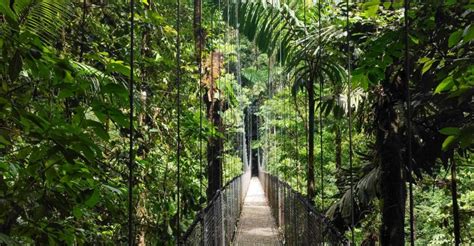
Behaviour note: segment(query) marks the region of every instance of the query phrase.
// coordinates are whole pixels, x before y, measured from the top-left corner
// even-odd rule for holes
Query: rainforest
[[[474,0],[95,0],[0,0],[0,245],[407,245],[474,245]]]

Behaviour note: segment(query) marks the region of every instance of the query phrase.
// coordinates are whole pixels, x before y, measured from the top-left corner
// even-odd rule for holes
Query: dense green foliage
[[[126,242],[128,157],[128,77],[130,73],[129,5],[123,1],[106,4],[101,2],[87,2],[85,9],[81,1],[15,1],[13,6],[2,0],[1,46],[0,153],[0,242],[26,244],[36,242],[59,244]],[[135,81],[136,85],[135,151],[136,155],[134,202],[136,214],[136,229],[139,239],[160,244],[174,242],[177,206],[176,201],[176,107],[175,58],[176,54],[175,5],[164,2],[138,1],[136,11]],[[187,227],[204,202],[205,168],[199,163],[199,126],[200,122],[198,88],[192,30],[192,5],[186,5],[182,11],[182,64],[184,84],[181,88],[183,113],[181,117],[183,145],[181,176],[182,216],[181,232]],[[224,48],[224,32],[215,30],[208,50]],[[241,171],[239,161],[226,170],[226,181]],[[203,137],[217,134],[204,117]],[[222,21],[207,14],[205,26],[210,26],[213,19],[222,28]],[[234,158],[235,152],[229,151],[229,158]],[[222,86],[236,81],[228,79]],[[236,124],[229,124],[229,129],[234,128]]]
[[[337,1],[324,1],[321,9],[310,1],[230,1],[203,1],[202,19],[205,38],[203,61],[216,51],[223,55],[223,66],[218,68],[217,91],[228,107],[222,114],[224,134],[208,121],[201,97],[207,92],[199,81],[193,26],[193,3],[182,0],[181,19],[181,115],[177,116],[176,51],[176,1],[136,0],[136,47],[130,47],[130,17],[128,1],[36,0],[0,1],[0,244],[27,245],[125,244],[127,240],[127,206],[130,48],[135,49],[135,151],[136,159],[133,200],[136,241],[143,245],[173,245],[177,233],[183,233],[206,202],[206,144],[210,137],[224,138],[223,169],[224,183],[243,171],[243,136],[250,124],[258,130],[256,139],[250,143],[251,150],[258,153],[258,165],[286,181],[305,195],[308,178],[308,136],[314,136],[315,206],[330,218],[339,229],[350,236],[351,200],[355,200],[356,238],[358,245],[378,238],[383,208],[382,171],[387,155],[380,149],[393,127],[399,140],[397,147],[402,164],[403,186],[413,178],[415,186],[415,218],[417,245],[453,245],[453,205],[451,199],[451,159],[456,160],[462,242],[467,245],[474,243],[474,194],[473,143],[474,135],[473,108],[474,80],[473,49],[474,27],[472,23],[474,7],[473,1],[413,1],[410,13],[410,87],[413,111],[412,119],[414,174],[407,173],[407,141],[406,98],[404,85],[403,2],[374,0],[350,4],[351,47],[346,46],[346,5]],[[181,134],[182,143],[180,192],[181,204],[177,205],[177,117],[181,117]],[[349,131],[353,134],[355,198],[350,194]],[[315,92],[314,121],[309,122],[310,92]],[[351,52],[351,86],[348,85],[347,54]],[[353,129],[348,128],[348,111],[353,115]],[[248,119],[251,112],[258,116],[255,123]],[[181,215],[180,226],[176,226],[178,208]],[[386,114],[394,115],[393,119],[379,117]],[[207,73],[215,67],[204,67]]]
[[[294,17],[303,12],[302,21],[307,17],[306,26],[286,17],[288,10],[284,5],[258,9],[259,3],[250,3],[242,5],[252,15],[260,16],[244,24],[241,31],[246,32],[245,25],[273,26],[262,30],[263,35],[249,33],[250,38],[255,35],[256,40],[265,39],[267,43],[261,46],[277,45],[281,42],[270,37],[279,37],[282,29],[291,31],[290,38],[282,40],[286,47],[274,53],[275,59],[279,59],[287,50],[296,50],[284,59],[288,72],[297,71],[293,83],[295,88],[305,88],[304,92],[296,96],[297,108],[303,109],[308,107],[307,86],[303,87],[305,81],[311,80],[311,71],[321,69],[323,74],[319,75],[325,86],[321,98],[316,98],[322,118],[316,117],[316,123],[322,122],[322,147],[318,146],[315,151],[317,158],[323,150],[323,166],[316,169],[316,179],[323,179],[318,184],[316,199],[317,207],[327,210],[327,214],[341,229],[351,224],[351,200],[355,200],[356,237],[359,243],[378,239],[384,190],[383,165],[393,165],[391,156],[400,155],[403,169],[406,170],[407,144],[406,98],[404,85],[403,2],[387,3],[371,1],[352,6],[350,19],[352,68],[351,108],[354,118],[353,141],[356,154],[354,162],[356,182],[353,199],[348,188],[350,184],[348,165],[348,89],[345,71],[329,72],[324,66],[311,68],[312,59],[322,59],[328,64],[332,62],[345,67],[347,54],[346,36],[341,33],[346,26],[345,17],[345,4],[321,6],[322,18],[320,23],[317,16],[320,6],[308,6],[290,15]],[[451,202],[451,180],[446,178],[450,165],[447,159],[454,158],[458,161],[459,182],[461,229],[464,243],[469,244],[473,238],[469,228],[472,223],[472,211],[470,191],[472,168],[472,90],[472,24],[468,21],[472,16],[472,4],[453,1],[444,5],[442,1],[430,1],[425,3],[414,3],[410,12],[409,63],[413,113],[411,120],[414,137],[413,146],[414,172],[417,185],[415,189],[415,219],[417,244],[453,244],[453,206]],[[264,127],[277,130],[263,132],[263,141],[276,142],[267,147],[270,152],[266,169],[289,181],[295,187],[300,187],[305,180],[298,180],[300,170],[307,170],[307,151],[300,151],[302,157],[295,158],[295,142],[306,138],[304,130],[308,131],[308,112],[293,110],[288,115],[286,103],[290,89],[276,90],[276,95],[265,103],[261,113],[266,116],[268,124]],[[443,191],[435,193],[425,192],[438,183],[443,180]],[[379,147],[389,142],[400,154]],[[318,138],[321,129],[316,129],[314,133]],[[280,83],[288,85],[284,76]],[[294,129],[301,129],[296,137]],[[316,56],[320,51],[327,55]],[[393,135],[400,140],[393,141]],[[431,214],[440,215],[436,219]],[[300,127],[294,128],[297,121]],[[407,222],[405,232],[409,231]],[[320,24],[322,31],[318,32]],[[403,176],[411,174],[404,172]]]

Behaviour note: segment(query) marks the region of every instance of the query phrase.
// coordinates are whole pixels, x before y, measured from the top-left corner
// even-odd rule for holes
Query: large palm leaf
[[[368,214],[373,210],[373,203],[375,199],[380,198],[381,192],[381,185],[380,187],[381,177],[380,158],[377,157],[377,153],[374,149],[367,154],[358,153],[362,161],[364,162],[363,167],[359,170],[345,170],[343,175],[347,178],[344,180],[349,180],[350,172],[354,173],[355,178],[352,193],[350,187],[350,183],[346,182],[344,191],[341,198],[331,205],[326,214],[328,217],[340,231],[344,231],[348,229],[351,224],[352,215],[356,225]],[[370,143],[368,148],[375,149],[371,144]]]
[[[346,74],[344,69],[337,61],[336,57],[338,56],[337,49],[330,46],[332,41],[343,36],[343,32],[330,25],[324,26],[319,31],[319,26],[315,24],[305,26],[303,22],[297,16],[294,10],[288,4],[276,4],[266,0],[262,1],[241,1],[234,2],[229,5],[229,11],[224,11],[224,14],[230,13],[229,17],[230,23],[233,27],[238,28],[241,34],[245,35],[249,40],[254,41],[258,48],[262,51],[270,55],[274,55],[277,60],[286,65],[287,72],[293,71],[292,75],[295,82],[294,88],[299,88],[298,83],[310,79],[315,81],[324,80],[330,80],[332,83],[343,82]],[[310,78],[312,74],[316,77]]]
[[[7,20],[9,24],[10,28],[29,32],[34,34],[41,38],[41,40],[47,44],[51,44],[56,41],[61,29],[65,26],[67,22],[72,16],[72,10],[69,0],[18,0],[12,1],[0,0],[0,11],[7,16]]]
[[[243,1],[236,3],[229,4],[229,14],[230,25],[239,29],[240,33],[244,35],[250,40],[254,42],[261,51],[270,55],[278,53],[282,55],[276,58],[280,59],[283,64],[294,46],[297,39],[304,34],[304,24],[296,17],[295,13],[288,5],[284,4],[279,5],[273,4],[268,1]],[[224,14],[227,15],[226,10]]]

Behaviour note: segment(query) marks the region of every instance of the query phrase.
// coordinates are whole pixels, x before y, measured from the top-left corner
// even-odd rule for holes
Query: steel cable
[[[408,166],[409,198],[409,205],[410,227],[410,242],[412,246],[416,245],[415,244],[414,228],[414,209],[413,192],[412,171],[413,167],[412,160],[412,129],[411,120],[412,116],[411,95],[409,83],[410,78],[409,65],[409,44],[408,40],[409,36],[409,0],[404,0],[404,43],[405,47],[404,51],[405,55],[404,64],[405,76],[405,80],[407,108],[406,120],[407,126],[407,138],[408,136],[407,145]]]
[[[351,201],[350,205],[351,213],[351,241],[354,246],[355,242],[354,228],[355,224],[354,197],[353,172],[353,147],[352,124],[352,104],[351,100],[352,94],[351,60],[352,58],[350,44],[351,33],[350,30],[350,18],[349,20],[350,11],[349,0],[346,0],[346,33],[347,31],[346,39],[346,43],[348,51],[347,56],[347,74],[348,92],[347,96],[348,110],[348,116],[349,146],[349,161],[350,183],[350,191]]]
[[[130,246],[134,244],[133,223],[133,179],[134,157],[134,136],[133,131],[134,125],[133,121],[134,117],[134,40],[134,30],[135,22],[134,18],[135,12],[135,1],[131,0],[130,3],[130,53],[130,67],[129,90],[129,100],[130,106],[129,121],[129,160],[128,167],[129,171],[128,182],[128,243]]]
[[[176,30],[177,34],[176,39],[176,79],[177,93],[176,97],[177,117],[177,175],[176,179],[177,191],[176,197],[177,205],[176,235],[176,242],[179,243],[180,241],[180,208],[181,204],[180,197],[181,179],[180,175],[181,155],[181,138],[180,133],[181,129],[181,60],[181,48],[180,31],[181,19],[180,15],[181,11],[180,9],[181,5],[180,0],[177,0],[176,11]]]

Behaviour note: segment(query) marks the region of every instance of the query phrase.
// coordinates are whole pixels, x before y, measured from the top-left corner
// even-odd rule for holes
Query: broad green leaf
[[[73,145],[74,150],[83,154],[87,159],[91,161],[94,160],[95,156],[96,156],[94,151],[92,150],[92,146],[87,145],[83,143],[78,143]]]
[[[15,177],[18,175],[18,165],[14,163],[10,163],[9,170],[11,175]]]
[[[434,93],[437,94],[446,91],[450,90],[454,85],[454,82],[452,76],[449,76],[443,80],[436,88]]]
[[[444,128],[438,131],[442,134],[445,135],[459,135],[461,131],[459,128],[453,127],[448,127]]]
[[[357,74],[353,75],[353,81],[355,82],[356,86],[360,86],[361,87],[365,90],[368,90],[369,84],[369,80],[367,76],[368,75],[362,74]]]
[[[17,20],[18,18],[16,14],[12,10],[10,7],[10,1],[8,0],[0,0],[0,12],[6,16],[8,20],[8,21],[12,21],[15,24],[17,24]]]
[[[470,146],[474,143],[474,135],[465,135],[461,136],[459,141],[460,143],[460,147],[462,148],[466,148]]]
[[[422,70],[422,74],[425,74],[431,67],[436,60],[432,59],[430,60],[425,63],[424,64]]]
[[[376,17],[377,12],[379,8],[380,0],[372,0],[363,4],[362,7],[364,11],[361,15],[361,16],[370,17],[368,18]]]
[[[461,128],[460,138],[460,142],[461,148],[466,148],[470,146],[474,143],[474,125],[470,125],[468,126],[467,126],[462,129]]]
[[[117,123],[121,126],[125,128],[128,128],[129,126],[129,120],[128,116],[124,115],[120,110],[114,109],[110,109],[109,111],[109,115],[112,121],[116,122]]]
[[[444,4],[447,6],[450,6],[456,4],[457,0],[445,0]]]
[[[94,189],[94,191],[89,198],[85,201],[85,205],[91,208],[95,206],[98,202],[100,198],[100,194],[98,190],[96,189]]]
[[[5,145],[11,145],[11,142],[7,140],[4,136],[0,135],[0,143],[4,144]]]
[[[74,96],[74,91],[68,88],[60,90],[58,97],[58,99],[62,99],[67,98]]]
[[[3,80],[2,82],[2,86],[1,87],[4,92],[7,92],[8,90],[8,86],[7,81]],[[1,46],[0,48],[1,50]]]
[[[448,47],[451,48],[458,44],[461,40],[463,31],[462,30],[458,30],[451,34],[448,40]]]
[[[421,64],[425,63],[431,60],[429,57],[423,57],[421,58],[417,61]]]
[[[128,98],[128,92],[124,87],[117,84],[115,84],[111,83],[106,85],[102,88],[102,92],[105,93],[111,94],[112,96],[115,95],[119,96],[123,98]]]
[[[80,218],[81,218],[83,214],[82,210],[79,206],[75,206],[73,209],[72,214],[73,212],[74,217],[79,219]]]
[[[419,38],[415,37],[417,36],[409,35],[410,39],[414,44],[418,45],[420,42]]]
[[[47,168],[47,169],[44,173],[47,182],[52,185],[52,184],[56,183],[58,176],[58,172],[57,172],[55,167],[50,167],[52,168]]]
[[[107,71],[110,72],[115,72],[120,74],[126,77],[129,76],[130,76],[130,67],[126,65],[123,64],[123,61],[112,61],[107,64]]]
[[[445,140],[442,145],[442,149],[445,151],[449,149],[449,148],[455,144],[458,138],[457,136],[448,136]]]
[[[472,40],[473,38],[474,40],[474,24],[473,26],[472,24],[465,28],[465,29],[463,33],[463,40],[464,42],[468,42]]]
[[[98,122],[92,120],[88,120],[86,124],[90,127],[92,128],[92,129],[102,140],[107,141],[111,138],[110,137],[108,133],[102,124]]]

